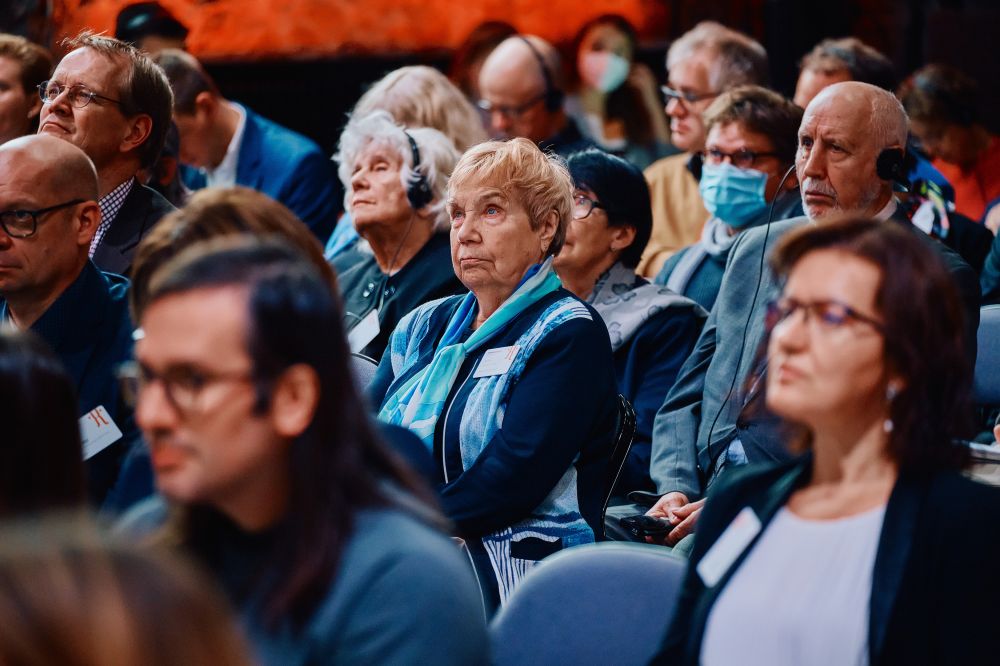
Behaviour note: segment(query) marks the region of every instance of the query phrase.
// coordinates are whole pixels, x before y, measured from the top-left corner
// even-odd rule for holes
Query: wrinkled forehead
[[[811,133],[834,133],[840,137],[859,144],[873,140],[872,123],[872,105],[870,100],[862,96],[850,94],[826,95],[827,87],[807,107],[800,126],[800,134],[804,131]]]
[[[121,89],[128,72],[128,64],[124,57],[103,52],[88,46],[83,46],[71,52],[62,59],[53,72],[51,79],[67,85],[81,84],[93,88],[97,88],[101,92],[116,91]]]

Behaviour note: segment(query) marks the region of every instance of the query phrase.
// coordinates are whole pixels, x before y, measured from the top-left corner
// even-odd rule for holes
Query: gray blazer
[[[659,494],[681,491],[691,500],[699,499],[724,465],[717,463],[735,437],[739,437],[749,462],[763,463],[787,460],[791,457],[784,447],[777,420],[763,413],[750,416],[740,414],[745,404],[758,394],[756,385],[748,391],[746,386],[765,335],[765,305],[780,294],[781,285],[776,282],[767,261],[776,242],[788,232],[811,221],[802,216],[747,230],[738,237],[731,250],[717,300],[691,355],[685,363],[654,420],[650,472]],[[966,313],[970,356],[974,359],[976,331],[978,327],[980,293],[977,275],[956,252],[913,228],[907,219],[893,216],[892,221],[906,225],[939,252],[956,281]]]

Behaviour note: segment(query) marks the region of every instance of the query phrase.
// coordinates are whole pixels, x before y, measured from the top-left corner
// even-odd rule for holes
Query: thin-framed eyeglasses
[[[589,217],[594,208],[606,209],[599,201],[583,194],[575,194],[573,200],[574,205],[573,212],[573,219],[579,220]]]
[[[52,81],[44,81],[37,86],[40,99],[45,103],[52,103],[65,91],[70,105],[76,108],[84,108],[92,102],[97,99],[121,105],[121,101],[99,94],[80,84],[68,86]]]
[[[544,92],[519,105],[510,106],[495,104],[485,99],[480,99],[476,105],[480,111],[487,114],[496,113],[513,120],[517,119],[545,98]]]
[[[255,378],[252,371],[210,372],[187,366],[174,367],[159,373],[137,362],[127,362],[119,366],[116,372],[126,404],[135,408],[143,392],[152,384],[159,383],[169,404],[179,412],[189,413],[198,409],[199,398],[206,387],[212,384],[224,382],[252,382]]]
[[[777,153],[772,151],[762,152],[754,151],[743,148],[733,152],[726,152],[715,148],[704,150],[703,155],[706,163],[716,165],[723,163],[727,158],[732,165],[741,168],[749,168],[753,167],[757,160],[763,157],[778,157]]]
[[[852,321],[867,324],[881,334],[885,334],[885,328],[883,323],[858,311],[846,304],[835,300],[819,300],[806,303],[789,297],[782,297],[768,303],[766,322],[768,330],[772,330],[778,326],[784,324],[798,311],[803,311],[804,322],[822,331],[829,331],[839,328]]]
[[[679,102],[693,104],[705,100],[714,98],[721,94],[720,92],[696,93],[689,91],[677,90],[665,85],[661,85],[660,89],[666,100],[675,99]]]
[[[72,200],[37,210],[14,210],[0,211],[0,226],[9,237],[22,239],[31,237],[37,232],[39,217],[49,213],[85,202],[87,200],[78,198]]]

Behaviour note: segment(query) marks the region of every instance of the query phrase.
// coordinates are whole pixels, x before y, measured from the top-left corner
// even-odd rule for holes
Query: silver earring
[[[887,403],[891,404],[898,394],[899,390],[895,384],[889,384],[886,389],[886,397]],[[883,423],[883,429],[886,434],[891,433],[894,428],[894,424],[891,418],[886,418]]]

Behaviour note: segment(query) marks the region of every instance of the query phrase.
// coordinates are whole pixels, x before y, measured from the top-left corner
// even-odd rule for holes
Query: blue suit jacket
[[[324,244],[330,235],[336,222],[339,207],[335,184],[336,175],[331,161],[313,140],[260,116],[250,109],[240,106],[246,115],[245,128],[237,164],[236,183],[259,191],[282,203],[295,213]],[[192,189],[204,188],[206,184],[204,174],[186,167],[183,174],[186,184]]]

